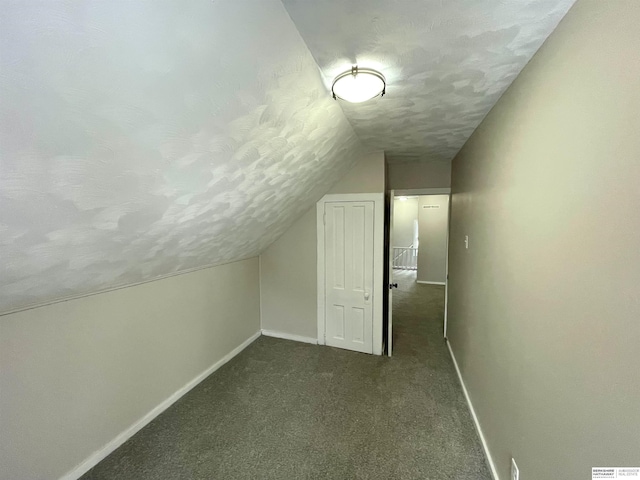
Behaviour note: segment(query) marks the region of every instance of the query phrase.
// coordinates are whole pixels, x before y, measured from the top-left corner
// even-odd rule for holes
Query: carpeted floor
[[[265,337],[261,337],[237,357],[208,378],[84,476],[85,480],[108,479],[341,479],[383,479],[482,480],[491,478],[484,456],[442,335],[444,287],[418,284],[412,272],[395,276],[400,286],[394,293],[394,357],[387,358]]]

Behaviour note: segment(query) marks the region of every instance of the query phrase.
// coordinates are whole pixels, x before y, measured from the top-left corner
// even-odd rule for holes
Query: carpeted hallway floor
[[[237,357],[208,378],[84,476],[84,480],[107,479],[341,479],[376,479],[487,480],[491,478],[484,456],[442,335],[444,287],[416,284],[413,271],[395,276],[400,286],[394,293],[394,357],[380,357],[266,337],[261,337]]]

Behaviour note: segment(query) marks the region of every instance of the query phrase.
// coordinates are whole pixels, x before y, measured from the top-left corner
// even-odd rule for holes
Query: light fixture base
[[[384,76],[379,72],[375,70],[366,68],[360,68],[355,64],[351,69],[342,73],[335,78],[332,85],[332,95],[335,100],[340,99],[353,103],[360,103],[374,98],[378,96],[384,96],[386,92],[386,81]]]

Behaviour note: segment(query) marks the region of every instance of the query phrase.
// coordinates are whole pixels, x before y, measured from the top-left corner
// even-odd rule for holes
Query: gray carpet
[[[442,335],[444,287],[415,284],[413,274],[397,275],[399,288],[394,294],[394,358],[380,357],[266,337],[261,337],[237,357],[208,378],[84,476],[84,480],[113,479],[426,479],[482,480],[491,478],[469,413]]]

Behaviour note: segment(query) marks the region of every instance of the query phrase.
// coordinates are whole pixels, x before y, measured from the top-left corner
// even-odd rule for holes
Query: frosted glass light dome
[[[332,92],[334,99],[339,98],[352,103],[360,103],[385,94],[386,83],[383,75],[375,70],[360,68],[355,66],[350,70],[345,72],[337,76],[332,85]]]

